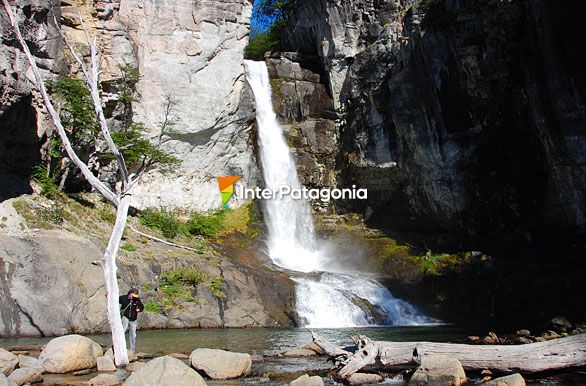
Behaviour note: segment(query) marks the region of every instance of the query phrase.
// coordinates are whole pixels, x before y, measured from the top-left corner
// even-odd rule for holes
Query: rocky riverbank
[[[0,349],[0,385],[7,386],[30,384],[57,385],[199,385],[254,384],[306,386],[332,385],[342,383],[351,385],[388,383],[427,386],[472,383],[493,386],[497,385],[518,386],[546,379],[563,385],[580,384],[580,374],[569,370],[564,373],[541,375],[531,375],[525,380],[527,374],[511,373],[496,371],[489,366],[481,371],[466,371],[458,359],[444,355],[427,355],[423,353],[412,363],[405,366],[383,367],[379,365],[368,367],[343,379],[338,378],[336,370],[326,360],[328,356],[317,341],[276,354],[264,355],[253,355],[219,349],[195,348],[188,352],[174,352],[165,354],[139,353],[129,355],[131,363],[124,368],[117,369],[113,361],[112,350],[80,335],[67,335],[50,340],[46,345],[19,345]]]

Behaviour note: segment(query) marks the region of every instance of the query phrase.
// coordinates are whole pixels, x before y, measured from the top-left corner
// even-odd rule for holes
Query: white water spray
[[[382,324],[401,325],[413,325],[433,322],[433,320],[420,315],[411,305],[394,297],[386,288],[376,281],[353,275],[330,272],[330,263],[333,259],[327,255],[327,248],[320,248],[319,240],[316,240],[310,206],[306,200],[295,200],[290,197],[265,200],[264,214],[268,230],[268,251],[273,262],[283,268],[302,273],[317,272],[309,275],[297,275],[292,279],[297,283],[296,292],[297,311],[308,327],[350,327]],[[264,179],[267,188],[278,188],[286,186],[295,189],[301,187],[294,161],[272,107],[271,92],[267,68],[264,62],[245,61],[247,79],[255,95],[260,151]]]

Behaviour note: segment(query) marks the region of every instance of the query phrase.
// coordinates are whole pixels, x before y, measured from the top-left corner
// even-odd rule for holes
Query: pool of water
[[[137,351],[159,354],[180,353],[189,353],[199,347],[224,349],[258,355],[271,355],[292,348],[302,346],[311,341],[310,329],[247,328],[249,329],[191,329],[153,330],[139,331],[137,341]],[[351,336],[360,334],[369,336],[372,340],[406,341],[415,341],[419,340],[449,342],[459,342],[472,332],[450,326],[420,326],[416,327],[384,327],[329,329],[312,329],[317,333],[325,337],[332,342],[341,345],[352,344]],[[6,338],[0,339],[0,347],[31,344],[43,344],[52,339],[47,337],[25,337],[21,338]],[[106,334],[88,335],[88,337],[105,346],[110,344],[110,336]]]

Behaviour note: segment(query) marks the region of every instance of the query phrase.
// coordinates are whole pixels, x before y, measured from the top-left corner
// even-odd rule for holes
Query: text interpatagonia
[[[323,202],[329,202],[330,200],[349,199],[358,199],[362,200],[367,199],[367,189],[363,188],[356,189],[356,185],[352,185],[352,187],[340,189],[336,188],[309,188],[305,187],[293,188],[289,186],[284,186],[273,188],[245,188],[241,186],[235,186],[236,192],[236,196],[242,199],[248,200],[257,199],[281,199],[288,197],[297,200],[319,200]]]

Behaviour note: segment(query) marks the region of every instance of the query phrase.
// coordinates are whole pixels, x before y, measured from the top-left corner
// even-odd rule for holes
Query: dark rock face
[[[335,180],[335,159],[337,152],[337,134],[333,101],[319,71],[319,66],[316,57],[308,57],[286,52],[276,54],[266,60],[273,93],[273,103],[275,111],[283,127],[286,136],[297,157],[298,173],[306,185],[314,187],[332,186]]]
[[[411,1],[381,3],[364,1],[301,0],[296,14],[291,18],[282,42],[286,49],[318,56],[337,110],[343,117],[339,129],[336,185],[356,184],[369,189],[369,201],[341,203],[343,209],[373,212],[370,221],[380,226],[412,231],[454,234],[463,239],[486,239],[519,243],[576,242],[586,230],[586,179],[584,167],[586,152],[585,75],[578,69],[579,55],[583,55],[585,34],[579,27],[578,17],[564,18],[566,12],[551,1],[531,0],[516,2],[474,1],[454,1],[438,2],[441,11],[426,14]],[[585,4],[574,2],[573,15],[584,14]]]

